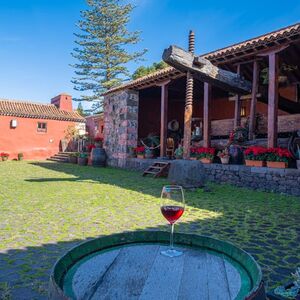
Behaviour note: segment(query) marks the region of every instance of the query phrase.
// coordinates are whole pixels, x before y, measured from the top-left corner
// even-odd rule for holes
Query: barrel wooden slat
[[[228,280],[227,275],[225,269],[224,262],[222,257],[217,257],[206,253],[206,263],[208,267],[209,265],[209,272],[210,274],[208,282],[209,300],[231,300],[230,294],[229,291]]]
[[[90,299],[92,300],[105,299],[138,299],[138,298],[142,291],[153,263],[157,256],[160,247],[156,245],[150,245],[146,247],[124,247],[119,253],[117,258],[107,271],[105,275],[99,278],[100,285],[97,290]]]
[[[225,267],[226,273],[228,280],[229,283],[230,281],[229,287],[230,297],[234,299],[238,294],[241,286],[241,278],[240,274],[238,274],[232,264],[231,265],[228,261],[224,260]]]
[[[208,285],[208,270],[206,262],[206,253],[202,251],[190,251],[185,257],[184,266],[184,270],[181,281],[179,295],[178,299],[189,299],[191,300],[208,299],[209,296],[207,287]],[[189,291],[195,289],[195,293],[192,295],[190,295]],[[193,274],[197,272],[198,276],[190,276],[190,274]]]
[[[167,247],[160,247],[160,250],[156,258],[149,274],[146,282],[140,297],[141,300],[156,299],[178,299],[178,292],[182,275],[183,269],[184,260],[184,256],[181,256],[174,258],[167,257],[160,254],[160,252],[167,249]]]
[[[107,271],[107,270],[115,260],[119,254],[120,250],[116,250],[114,251],[110,251],[102,254],[102,260],[97,256],[92,257],[83,263],[75,274],[73,278],[71,277],[72,282],[66,282],[65,285],[71,285],[74,292],[78,299],[89,299],[96,289],[100,278],[102,278]]]

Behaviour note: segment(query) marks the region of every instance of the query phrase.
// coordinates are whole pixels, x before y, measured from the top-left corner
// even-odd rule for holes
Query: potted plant
[[[79,163],[78,162],[78,159],[79,153],[77,152],[72,152],[74,153],[70,153],[69,156],[69,162],[75,164]]]
[[[300,267],[298,267],[295,273],[291,275],[293,276],[294,281],[290,283],[285,285],[279,286],[267,295],[270,299],[271,300],[283,299],[298,300],[300,299]]]
[[[94,139],[94,142],[95,148],[102,148],[103,144],[103,138],[98,137]]]
[[[268,148],[266,154],[267,167],[274,168],[286,168],[288,167],[288,163],[292,156],[288,149],[282,148]]]
[[[197,151],[197,147],[191,147],[190,150],[190,160],[198,160]]]
[[[145,148],[145,158],[148,159],[152,159],[154,156],[153,152],[151,148]]]
[[[135,158],[136,156],[135,148],[133,147],[128,147],[128,154],[130,158]]]
[[[24,158],[23,153],[18,153],[17,157],[18,155],[18,161],[19,161],[23,160],[23,156]]]
[[[191,157],[195,157],[203,163],[209,164],[207,163],[212,163],[214,157],[215,151],[215,149],[213,148],[199,147],[195,147],[197,148],[191,148]]]
[[[145,153],[145,147],[143,146],[138,146],[140,147],[136,147],[135,150],[137,157],[137,158],[142,159],[144,159]]]
[[[228,148],[226,148],[223,150],[218,152],[217,156],[220,158],[222,164],[229,164],[230,155],[229,154]]]
[[[180,144],[176,150],[175,150],[174,154],[176,159],[182,159],[183,157],[183,146],[181,145]]]
[[[248,147],[244,152],[245,162],[246,166],[257,167],[262,167],[266,166],[266,161],[265,163],[266,157],[267,149],[263,147],[259,146],[250,146],[252,147]]]
[[[82,166],[86,166],[88,162],[88,154],[86,153],[80,153],[78,156],[78,165]]]
[[[7,161],[9,156],[9,154],[4,152],[3,152],[0,154],[2,161]]]

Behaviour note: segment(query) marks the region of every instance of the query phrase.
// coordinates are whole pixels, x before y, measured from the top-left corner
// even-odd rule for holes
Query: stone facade
[[[138,92],[126,90],[118,93],[110,94],[104,97],[104,147],[108,156],[108,165],[119,167],[124,167],[130,151],[130,147],[136,147],[138,136],[138,103],[139,101]]]

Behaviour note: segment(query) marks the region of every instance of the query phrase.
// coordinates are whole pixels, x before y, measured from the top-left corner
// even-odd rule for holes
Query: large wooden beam
[[[279,62],[277,53],[271,53],[269,56],[269,75],[268,98],[268,147],[272,148],[277,146],[277,142],[278,120],[278,76]]]
[[[241,103],[242,103],[241,99],[241,95],[239,94],[238,93],[235,97],[235,105],[234,122],[234,128],[241,126]],[[241,71],[241,66],[239,65],[237,65],[237,74],[240,75]]]
[[[258,61],[254,61],[253,64],[253,74],[252,87],[251,104],[250,109],[249,128],[249,140],[252,140],[254,136],[254,134],[256,123],[256,112],[257,96],[259,80],[259,66]]]
[[[176,46],[170,46],[169,48],[164,50],[163,56],[163,60],[170,65],[179,70],[185,72],[189,71],[193,77],[198,79],[203,82],[206,82],[219,87],[224,90],[238,94],[246,94],[251,92],[251,83],[243,78],[239,75],[223,69],[219,68],[214,65],[208,60],[202,57],[198,56],[197,57],[190,53]]]
[[[210,84],[206,83],[204,83],[204,97],[203,116],[203,146],[206,147],[210,147],[211,145],[211,112],[212,88]]]
[[[160,137],[160,157],[162,157],[166,156],[166,149],[167,133],[168,113],[168,85],[170,81],[166,81],[159,85],[161,88],[161,118]]]
[[[189,159],[190,157],[191,137],[192,125],[193,103],[193,92],[194,82],[193,77],[190,71],[187,71],[186,93],[185,105],[184,120],[184,130],[183,151],[183,158],[185,159]],[[195,37],[194,33],[190,30],[189,37],[189,55],[193,55],[195,47]]]

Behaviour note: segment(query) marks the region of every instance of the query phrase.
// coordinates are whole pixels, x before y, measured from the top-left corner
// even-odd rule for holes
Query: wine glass
[[[179,256],[183,254],[182,252],[174,249],[173,244],[174,223],[181,217],[184,211],[185,205],[184,195],[183,190],[181,186],[173,185],[168,186],[164,186],[162,190],[161,197],[161,212],[170,224],[171,225],[170,242],[170,249],[162,251],[161,250],[161,254],[170,257],[174,257]]]

